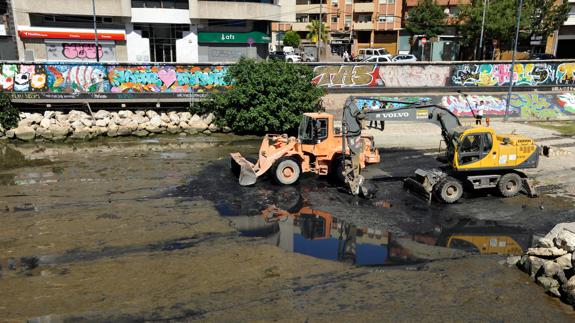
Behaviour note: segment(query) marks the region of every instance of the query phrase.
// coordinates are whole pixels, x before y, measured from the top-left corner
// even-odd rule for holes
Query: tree
[[[544,40],[552,33],[560,27],[567,18],[571,6],[564,0],[558,3],[556,0],[525,0],[522,10],[522,18],[520,24],[520,37],[526,39],[532,36],[542,36]],[[517,0],[499,0],[495,1],[491,0],[486,13],[484,29],[484,39],[498,39],[504,47],[511,48],[515,37],[517,8],[519,4]],[[471,4],[460,6],[460,11],[458,29],[463,44],[467,46],[471,46],[475,45],[480,36],[484,0],[473,0]]]
[[[13,105],[9,96],[5,93],[0,92],[0,128],[4,128],[6,130],[13,128],[17,126],[20,119],[19,114],[19,110]]]
[[[208,99],[202,102],[198,109],[192,109],[191,113],[214,113],[217,125],[230,127],[234,132],[244,134],[283,133],[287,132],[294,134],[304,112],[311,112],[320,110],[320,101],[324,93],[323,89],[312,84],[313,72],[311,67],[300,64],[292,64],[277,60],[273,60],[258,62],[252,59],[242,58],[237,64],[230,66],[225,79],[233,85],[228,91],[221,93],[213,93],[209,95]]]
[[[283,41],[283,45],[286,46],[290,46],[295,48],[299,47],[300,43],[300,37],[298,33],[294,31],[288,31],[287,33],[286,31]]]
[[[443,32],[444,28],[446,15],[443,10],[439,5],[435,4],[433,0],[420,0],[419,4],[408,12],[408,16],[405,25],[407,31],[414,35],[424,35],[430,38],[434,37]]]
[[[320,24],[319,20],[313,20],[310,24],[305,27],[308,31],[306,38],[310,40],[315,40],[317,43],[318,35],[318,31],[320,31]],[[327,37],[329,32],[325,23],[321,23],[321,39],[325,44],[327,41]]]

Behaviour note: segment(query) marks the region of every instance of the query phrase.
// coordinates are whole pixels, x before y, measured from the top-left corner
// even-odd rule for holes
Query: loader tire
[[[274,180],[279,184],[286,185],[290,185],[296,183],[299,178],[301,174],[301,169],[299,163],[295,160],[291,158],[285,157],[276,162],[273,168],[272,173]]]
[[[516,195],[522,188],[522,178],[518,174],[514,173],[507,173],[501,177],[497,185],[500,194],[504,197],[512,197]]]
[[[456,179],[451,177],[447,177],[442,181],[438,184],[435,190],[435,196],[442,202],[449,204],[455,203],[457,201],[462,197],[463,192],[463,188],[461,183]]]
[[[340,155],[336,157],[334,157],[334,161],[332,163],[332,168],[330,171],[332,177],[335,181],[336,183],[343,184],[345,183],[345,178],[343,174],[344,170],[344,164]]]

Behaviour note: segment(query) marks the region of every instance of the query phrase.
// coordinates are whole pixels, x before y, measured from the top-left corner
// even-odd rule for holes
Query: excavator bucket
[[[255,184],[257,180],[257,177],[254,164],[250,162],[246,159],[239,153],[231,153],[231,168],[233,173],[239,176],[239,184],[242,186],[247,186]]]
[[[419,169],[415,170],[415,177],[410,177],[405,179],[403,184],[404,189],[416,196],[422,199],[429,204],[431,204],[433,193],[434,186],[440,181],[442,177],[442,173],[438,172]]]

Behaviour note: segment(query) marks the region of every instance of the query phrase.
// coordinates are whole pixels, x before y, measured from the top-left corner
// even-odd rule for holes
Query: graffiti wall
[[[463,64],[418,64],[404,65],[386,64],[382,65],[366,64],[343,64],[314,66],[315,77],[312,81],[319,86],[330,88],[414,88],[431,87],[435,88],[446,87],[487,87],[496,88],[509,85],[511,79],[516,87],[557,87],[572,86],[575,82],[575,62],[552,63],[536,62],[522,62],[514,64],[513,73],[511,73],[511,64],[503,63]]]
[[[419,102],[439,105],[451,111],[456,115],[460,117],[472,117],[474,112],[483,110],[485,116],[494,117],[504,117],[507,103],[507,95],[480,95],[469,95],[466,100],[465,96],[455,95],[413,96],[398,96],[394,97],[386,96],[381,96],[373,97],[377,99],[410,102]],[[516,117],[534,119],[558,118],[567,117],[575,117],[575,93],[568,92],[566,93],[545,94],[533,93],[522,93],[512,94],[508,114],[511,117]],[[358,103],[362,106],[365,105],[369,107],[373,106],[377,106],[377,101],[366,99]],[[400,107],[405,105],[399,103],[394,103],[393,107]]]
[[[159,65],[119,65],[97,64],[5,64],[1,65],[0,84],[0,90],[10,93],[16,99],[53,99],[82,98],[105,99],[149,97],[149,93],[161,97],[177,97],[202,96],[209,92],[225,90],[231,86],[224,79],[227,72],[227,66]]]

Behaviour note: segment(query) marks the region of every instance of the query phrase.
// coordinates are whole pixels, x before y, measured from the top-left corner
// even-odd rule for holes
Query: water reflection
[[[375,265],[403,265],[420,263],[426,261],[459,257],[471,254],[492,254],[519,255],[525,249],[531,246],[533,233],[525,229],[500,225],[493,221],[484,221],[467,219],[446,221],[434,225],[434,229],[429,232],[423,232],[406,235],[393,235],[390,231],[361,227],[337,219],[328,212],[308,207],[304,207],[293,213],[272,205],[266,208],[260,216],[235,216],[229,218],[243,235],[263,237],[268,242],[285,250],[310,256],[364,266]]]

